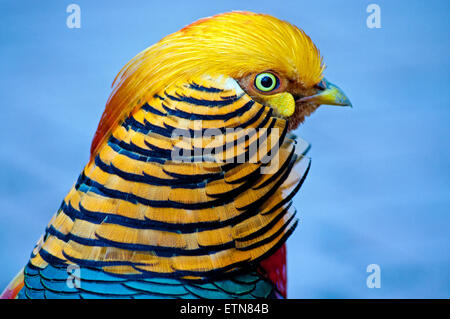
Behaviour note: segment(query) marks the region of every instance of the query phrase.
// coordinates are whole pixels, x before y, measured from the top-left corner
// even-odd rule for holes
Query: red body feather
[[[287,295],[287,280],[286,257],[286,245],[284,244],[271,256],[260,263],[261,268],[265,271],[266,277],[276,286],[278,290],[285,299]]]

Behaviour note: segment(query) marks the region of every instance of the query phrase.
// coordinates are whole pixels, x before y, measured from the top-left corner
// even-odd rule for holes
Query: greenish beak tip
[[[353,107],[350,101],[348,98],[340,88],[334,84],[328,81],[324,78],[321,83],[323,88],[320,92],[314,95],[302,98],[297,101],[302,102],[310,102],[321,105],[331,105],[346,106]]]

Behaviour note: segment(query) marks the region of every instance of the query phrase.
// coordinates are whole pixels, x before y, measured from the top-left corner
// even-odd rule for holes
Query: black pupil
[[[266,88],[270,88],[273,84],[273,80],[272,78],[268,76],[264,76],[261,80],[261,85]]]

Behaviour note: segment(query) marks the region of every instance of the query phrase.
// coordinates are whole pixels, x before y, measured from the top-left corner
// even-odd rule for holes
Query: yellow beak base
[[[322,79],[325,85],[325,89],[319,93],[311,96],[302,98],[297,101],[300,102],[311,102],[320,105],[329,105],[348,106],[353,107],[349,99],[339,87],[330,82],[329,83],[326,79]]]

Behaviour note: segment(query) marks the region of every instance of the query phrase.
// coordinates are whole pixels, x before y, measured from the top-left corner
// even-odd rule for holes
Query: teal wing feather
[[[233,277],[221,280],[206,282],[190,282],[169,278],[146,278],[142,276],[135,276],[113,275],[105,272],[100,269],[81,267],[79,271],[80,278],[76,284],[68,284],[69,275],[67,271],[67,265],[49,265],[43,269],[39,269],[28,263],[24,270],[24,279],[25,285],[18,295],[18,299],[102,299],[106,298],[123,299],[139,299],[143,298],[156,299],[160,298],[167,299],[195,299],[199,298],[216,299],[226,299],[243,298],[247,299],[276,297],[273,285],[255,271],[244,274],[234,275]]]

